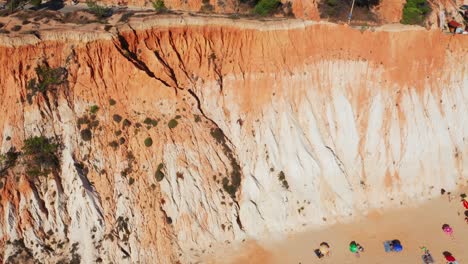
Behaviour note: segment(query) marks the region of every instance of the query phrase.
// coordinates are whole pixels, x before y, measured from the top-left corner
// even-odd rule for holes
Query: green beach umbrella
[[[350,243],[350,251],[354,253],[356,253],[358,251],[357,244],[355,243]]]

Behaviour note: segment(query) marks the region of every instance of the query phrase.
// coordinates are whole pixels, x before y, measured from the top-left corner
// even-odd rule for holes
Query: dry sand
[[[337,224],[322,230],[311,231],[292,235],[282,241],[257,242],[251,241],[246,243],[241,251],[234,254],[226,253],[225,258],[214,261],[218,263],[279,263],[283,264],[290,263],[332,263],[336,264],[357,263],[373,264],[386,263],[422,263],[420,246],[426,246],[431,252],[437,264],[446,262],[441,252],[450,251],[460,264],[468,263],[468,224],[465,223],[464,216],[465,209],[460,201],[459,194],[467,191],[466,187],[463,192],[457,193],[454,200],[449,203],[447,195],[430,200],[423,204],[409,208],[405,208],[383,211],[373,211],[355,223]],[[399,253],[385,253],[383,246],[383,240],[399,239],[405,249]],[[331,257],[318,259],[313,252],[323,240],[331,245]],[[366,249],[359,259],[349,252],[348,245],[354,239]],[[451,225],[454,231],[454,240],[441,231],[444,223]],[[227,259],[235,255],[234,260]]]

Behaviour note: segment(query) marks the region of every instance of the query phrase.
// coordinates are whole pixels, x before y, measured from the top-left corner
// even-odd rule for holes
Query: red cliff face
[[[167,18],[138,21],[116,33],[42,32],[40,41],[30,36],[14,40],[3,38],[0,50],[0,138],[2,154],[14,147],[20,151],[26,138],[37,135],[60,139],[60,166],[46,176],[29,177],[21,160],[0,176],[0,236],[3,261],[19,259],[55,262],[81,259],[82,263],[189,263],[210,252],[220,243],[234,243],[244,238],[326,224],[375,208],[416,201],[435,195],[440,188],[453,189],[466,183],[468,129],[466,125],[468,82],[467,54],[468,39],[410,27],[385,27],[363,32],[331,24],[293,21],[269,22],[199,18]],[[43,64],[66,68],[66,82],[28,99],[28,81],[38,77],[35,68]],[[85,129],[91,131],[91,139],[82,136]],[[93,104],[100,109],[91,112]]]

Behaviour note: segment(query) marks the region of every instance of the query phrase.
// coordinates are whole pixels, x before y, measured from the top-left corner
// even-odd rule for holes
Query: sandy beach
[[[291,235],[280,241],[259,242],[247,241],[241,251],[229,256],[238,255],[231,260],[223,259],[216,262],[239,263],[272,263],[276,264],[303,263],[364,263],[368,264],[401,263],[422,263],[421,257],[422,253],[421,246],[427,246],[437,263],[446,263],[443,252],[447,251],[453,254],[459,264],[468,263],[468,226],[465,222],[464,215],[465,210],[461,202],[460,194],[468,192],[466,188],[461,191],[451,195],[455,197],[450,203],[446,194],[417,206],[388,210],[375,210],[355,222],[336,224],[325,229],[312,231]],[[383,240],[399,239],[404,247],[403,251],[399,253],[385,253],[383,246]],[[331,245],[331,256],[318,259],[313,252],[323,240]],[[349,244],[353,239],[365,247],[365,252],[358,258],[349,251]],[[450,237],[442,231],[442,224],[448,224],[454,229],[454,239]]]

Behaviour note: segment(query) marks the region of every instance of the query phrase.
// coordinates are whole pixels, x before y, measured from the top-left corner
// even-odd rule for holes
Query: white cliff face
[[[0,109],[6,114],[0,117],[2,154],[14,147],[20,151],[26,138],[37,135],[60,139],[60,166],[48,175],[34,178],[28,177],[21,155],[16,165],[2,172],[0,194],[0,244],[4,249],[0,254],[2,262],[101,263],[192,263],[221,245],[330,224],[339,219],[347,219],[375,208],[399,206],[424,200],[439,193],[440,189],[452,190],[467,183],[468,97],[467,41],[421,30],[361,32],[327,24],[298,25],[279,29],[257,30],[251,24],[242,29],[214,26],[174,27],[126,32],[114,39],[83,43],[73,40],[46,45],[0,48],[0,62],[6,65],[0,72]],[[33,69],[42,63],[44,51],[55,54],[44,58],[51,67],[67,67],[67,84],[34,97],[30,105],[25,98],[27,81],[37,76]],[[6,59],[5,53],[23,63],[19,66]],[[92,136],[87,141],[82,133],[88,128]],[[415,49],[425,42],[429,51]],[[89,110],[94,104],[100,108],[94,114]]]
[[[225,83],[224,96],[218,96],[215,87],[200,89],[204,109],[209,109],[213,118],[227,134],[234,144],[245,177],[242,186],[240,206],[240,216],[246,235],[256,237],[269,232],[298,231],[305,225],[309,227],[332,222],[334,218],[359,214],[374,208],[392,207],[416,201],[422,201],[439,193],[441,188],[452,189],[465,184],[468,177],[466,170],[467,138],[468,129],[467,108],[468,83],[466,66],[454,72],[448,72],[440,79],[440,83],[423,83],[423,89],[418,91],[415,87],[399,87],[391,83],[385,86],[376,84],[384,82],[383,69],[374,67],[365,62],[339,61],[325,61],[302,67],[289,73],[279,73],[274,76],[252,76],[260,83],[272,78],[270,101],[254,111],[244,111],[239,107],[245,99],[238,96],[236,81]],[[278,178],[282,170],[290,188],[285,188]],[[241,117],[244,122],[242,127],[235,121]],[[243,78],[230,76],[224,79],[233,80]],[[230,109],[227,115],[223,109]]]

